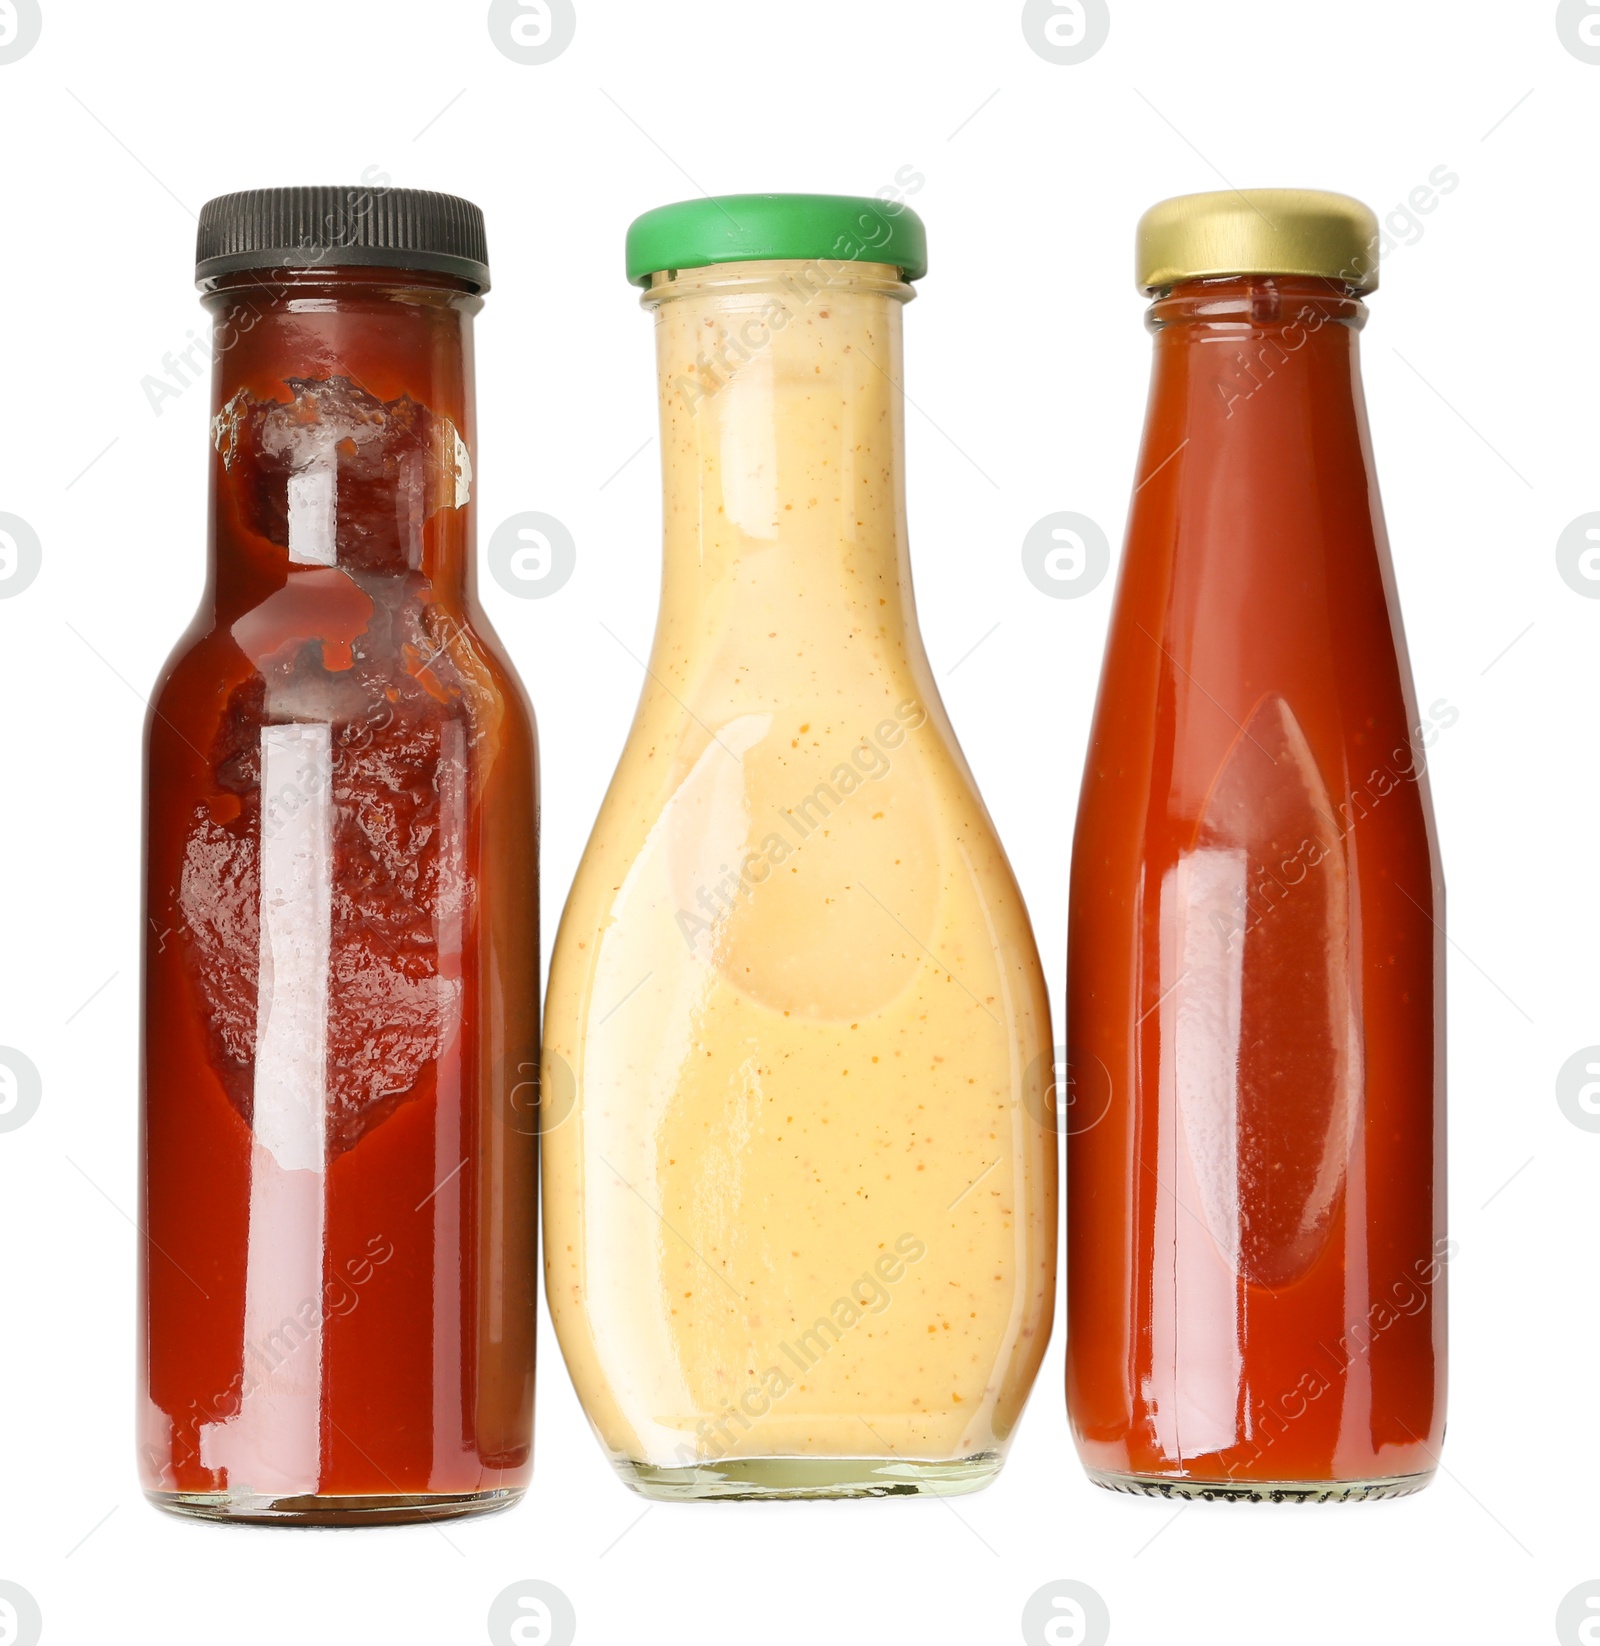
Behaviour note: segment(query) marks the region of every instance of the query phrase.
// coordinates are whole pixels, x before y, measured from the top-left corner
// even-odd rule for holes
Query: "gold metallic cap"
[[[1136,275],[1138,287],[1149,294],[1185,280],[1245,274],[1314,276],[1342,281],[1362,294],[1377,289],[1379,225],[1374,213],[1359,201],[1338,193],[1293,189],[1250,189],[1201,193],[1169,199],[1150,208],[1139,221],[1136,237]]]

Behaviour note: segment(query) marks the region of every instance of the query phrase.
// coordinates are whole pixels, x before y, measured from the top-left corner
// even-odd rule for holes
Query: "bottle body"
[[[639,711],[564,912],[552,962],[544,1055],[546,1276],[552,1319],[585,1410],[625,1481],[650,1496],[849,1495],[974,1489],[997,1469],[1048,1340],[1053,1299],[1056,1189],[1053,1133],[1043,1107],[1050,1060],[1047,1004],[1027,914],[936,693],[912,610],[901,488],[900,309],[908,289],[867,269],[818,291],[805,264],[768,263],[697,270],[655,288],[665,478],[665,572],[659,624]]]
[[[1454,714],[1446,703],[1419,714],[1405,656],[1360,391],[1356,339],[1365,309],[1333,281],[1248,276],[1179,284],[1152,307],[1156,359],[1147,429],[1074,838],[1067,1029],[1076,1091],[1088,1098],[1069,1125],[1069,1407],[1081,1456],[1097,1481],[1127,1489],[1250,1497],[1368,1496],[1414,1489],[1433,1473],[1444,1417],[1443,895],[1423,751]]]
[[[498,652],[471,590],[471,321],[480,300],[454,280],[366,269],[229,277],[207,297],[217,327],[210,581],[202,609],[163,673],[148,717],[140,1454],[145,1491],[164,1508],[218,1518],[330,1523],[413,1519],[491,1507],[519,1496],[530,1471],[536,1159],[532,1120],[512,1094],[532,1083],[537,1041],[536,769],[532,722],[521,688]]]

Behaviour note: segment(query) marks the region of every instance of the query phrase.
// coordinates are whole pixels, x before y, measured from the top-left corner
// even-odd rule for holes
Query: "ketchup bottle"
[[[530,1470],[535,1268],[535,1137],[516,1092],[532,1089],[537,1041],[536,752],[529,708],[478,607],[474,586],[472,321],[489,281],[481,213],[466,201],[414,191],[260,190],[211,201],[200,216],[197,278],[214,321],[210,564],[203,604],[156,686],[148,722],[139,1455],[146,1494],[164,1509],[211,1518],[332,1524],[433,1518],[496,1507],[520,1497]]]
[[[1138,281],[1150,295],[1155,377],[1080,804],[1071,870],[1068,1405],[1080,1454],[1098,1484],[1142,1493],[1274,1500],[1390,1496],[1419,1488],[1433,1475],[1444,1422],[1443,890],[1422,753],[1429,736],[1409,677],[1361,390],[1356,342],[1377,277],[1377,221],[1345,197],[1284,189],[1194,195],[1155,206],[1138,228]]]

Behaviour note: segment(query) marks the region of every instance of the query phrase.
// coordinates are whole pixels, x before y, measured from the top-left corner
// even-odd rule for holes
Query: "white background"
[[[1559,1066],[1600,1036],[1594,817],[1600,608],[1561,581],[1554,544],[1569,520],[1598,508],[1595,151],[1600,73],[1562,47],[1553,0],[1262,4],[1257,0],[1113,0],[1110,42],[1086,64],[1053,66],[1028,48],[1017,0],[993,4],[579,0],[575,43],[552,64],[519,66],[494,47],[481,0],[278,0],[273,6],[45,0],[41,41],[0,76],[0,509],[25,518],[44,546],[37,581],[0,605],[0,1043],[26,1052],[44,1077],[40,1112],[0,1141],[0,1574],[37,1598],[47,1643],[482,1641],[491,1599],[523,1577],[560,1585],[586,1642],[1016,1641],[1024,1600],[1056,1577],[1089,1582],[1109,1604],[1113,1641],[1548,1641],[1562,1596],[1600,1573],[1595,1501],[1599,1136],[1569,1123],[1554,1099]],[[647,1507],[617,1484],[585,1425],[546,1324],[541,1330],[535,1484],[519,1508],[472,1525],[349,1533],[248,1531],[176,1522],[145,1507],[135,1481],[132,1415],[141,698],[196,604],[204,566],[207,387],[151,407],[140,383],[204,321],[191,285],[194,214],[209,196],[244,187],[361,177],[463,193],[486,209],[495,285],[479,322],[479,540],[511,512],[547,510],[577,539],[576,575],[550,599],[514,600],[485,578],[484,601],[541,714],[546,945],[641,686],[636,654],[647,652],[658,588],[659,518],[651,325],[622,278],[623,231],[637,211],[703,190],[874,190],[913,169],[933,267],[906,319],[911,527],[921,621],[943,692],[1030,903],[1059,1009],[1072,815],[1112,587],[1051,600],[1022,575],[1021,538],[1048,511],[1081,510],[1119,543],[1142,416],[1149,348],[1130,271],[1134,222],[1156,198],[1229,184],[1337,187],[1387,213],[1444,165],[1460,186],[1397,234],[1363,343],[1374,434],[1419,698],[1460,710],[1430,755],[1450,899],[1452,1413],[1442,1475],[1426,1493],[1397,1503],[1274,1509],[1125,1500],[1086,1484],[1065,1425],[1060,1326],[1005,1472],[985,1494],[952,1502]]]

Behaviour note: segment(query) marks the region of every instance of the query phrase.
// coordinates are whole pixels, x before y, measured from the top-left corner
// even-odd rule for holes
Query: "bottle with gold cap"
[[[923,225],[908,207],[834,196],[747,195],[680,203],[645,214],[628,233],[628,273],[655,319],[664,482],[664,568],[659,621],[636,718],[567,902],[552,957],[543,1071],[547,1297],[582,1406],[624,1481],[644,1495],[665,1498],[867,1496],[973,1491],[997,1472],[1050,1335],[1056,1254],[1055,1130],[1041,1100],[1053,1064],[1043,974],[1016,884],[940,701],[914,615],[903,474],[902,311],[926,265]]]
[[[1153,297],[1154,381],[1074,840],[1069,947],[1069,1408],[1081,1457],[1100,1485],[1155,1494],[1274,1500],[1393,1496],[1425,1485],[1434,1470],[1444,1422],[1443,891],[1423,751],[1456,712],[1444,701],[1420,711],[1409,674],[1361,391],[1356,341],[1378,276],[1375,217],[1343,195],[1252,189],[1186,197],[1155,206],[1138,226],[1138,285]]]

